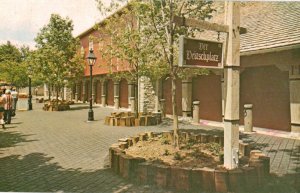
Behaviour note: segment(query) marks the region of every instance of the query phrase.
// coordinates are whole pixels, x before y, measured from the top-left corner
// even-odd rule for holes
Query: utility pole
[[[238,167],[238,159],[239,137],[239,105],[240,83],[240,23],[240,3],[236,1],[227,1],[225,3],[226,15],[225,20],[225,24],[229,26],[227,51],[226,62],[224,66],[225,79],[226,91],[225,111],[224,122],[224,166],[228,169],[233,169]]]

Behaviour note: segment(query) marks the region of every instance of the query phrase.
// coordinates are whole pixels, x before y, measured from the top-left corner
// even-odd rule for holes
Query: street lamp
[[[32,71],[31,66],[28,67],[28,72],[29,86],[29,91],[28,106],[28,110],[32,110],[32,98],[31,89],[31,85]]]
[[[89,53],[87,58],[89,66],[90,66],[90,97],[89,101],[90,103],[90,107],[88,113],[88,121],[93,121],[94,119],[94,115],[92,107],[92,68],[95,63],[97,58],[96,58],[95,54],[94,54],[92,49],[90,49]]]

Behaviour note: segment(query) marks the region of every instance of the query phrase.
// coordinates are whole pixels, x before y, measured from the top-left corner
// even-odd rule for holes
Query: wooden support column
[[[44,84],[44,98],[47,99],[49,95],[48,85],[45,83]]]
[[[160,100],[162,97],[162,82],[159,78],[159,80],[156,80],[155,85],[155,105],[154,112],[160,112],[161,108],[160,107]]]
[[[85,103],[86,101],[86,80],[83,80],[82,85],[83,83],[82,88],[82,102]]]
[[[189,78],[189,79],[182,80],[182,109],[183,117],[190,117],[192,113],[192,83],[192,79]]]
[[[299,133],[300,131],[300,65],[291,65],[290,67],[289,76],[290,96],[290,105],[291,123],[291,132],[295,132]]]
[[[222,117],[224,120],[225,108],[225,96],[226,98],[225,93],[226,93],[225,88],[225,76],[223,71],[221,79],[221,86],[222,92],[221,90],[222,98]]]
[[[229,27],[228,37],[227,54],[225,67],[226,79],[226,97],[225,106],[224,129],[224,167],[231,169],[237,168],[238,164],[239,133],[239,100],[240,74],[239,70],[240,66],[240,35],[239,31],[240,27],[240,3],[231,1],[229,2],[225,2],[226,13],[225,22]]]
[[[64,85],[63,90],[63,100],[68,100],[67,95],[68,97],[68,89],[66,85]]]
[[[102,107],[105,107],[106,105],[106,91],[107,83],[106,85],[107,81],[103,80],[101,82],[101,92],[102,90],[101,97],[101,103]]]
[[[134,108],[135,102],[134,103],[135,97],[135,83],[131,81],[128,83],[128,98],[129,110],[130,108],[133,113],[135,108],[135,106]]]
[[[79,91],[80,89],[79,88],[80,84],[77,82],[75,86],[75,101],[78,102]]]
[[[119,109],[119,89],[120,91],[119,85],[119,81],[114,81],[114,105],[115,109]]]

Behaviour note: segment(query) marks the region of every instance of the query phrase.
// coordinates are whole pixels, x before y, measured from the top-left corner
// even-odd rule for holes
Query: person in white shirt
[[[12,88],[11,94],[13,101],[12,110],[11,115],[13,118],[16,114],[16,110],[18,99],[18,93],[15,88]]]
[[[4,90],[0,90],[0,125],[2,125],[2,128],[5,128],[5,123],[3,119],[4,109],[5,102],[4,95],[2,95],[3,91]]]
[[[11,122],[11,113],[13,101],[12,100],[11,92],[10,90],[6,90],[5,92],[5,96],[4,94],[3,99],[5,100],[4,109],[4,120],[6,124],[10,124]]]

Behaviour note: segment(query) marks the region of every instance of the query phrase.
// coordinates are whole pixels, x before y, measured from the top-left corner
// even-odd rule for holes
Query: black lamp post
[[[28,110],[32,110],[32,98],[31,89],[31,85],[32,71],[31,66],[28,67],[28,72],[29,86],[29,91],[28,106]]]
[[[92,49],[90,49],[89,53],[87,58],[89,66],[90,66],[90,99],[89,97],[90,107],[88,113],[88,121],[94,121],[94,115],[92,107],[92,68],[95,63],[97,58],[96,58],[95,54],[94,54]]]

